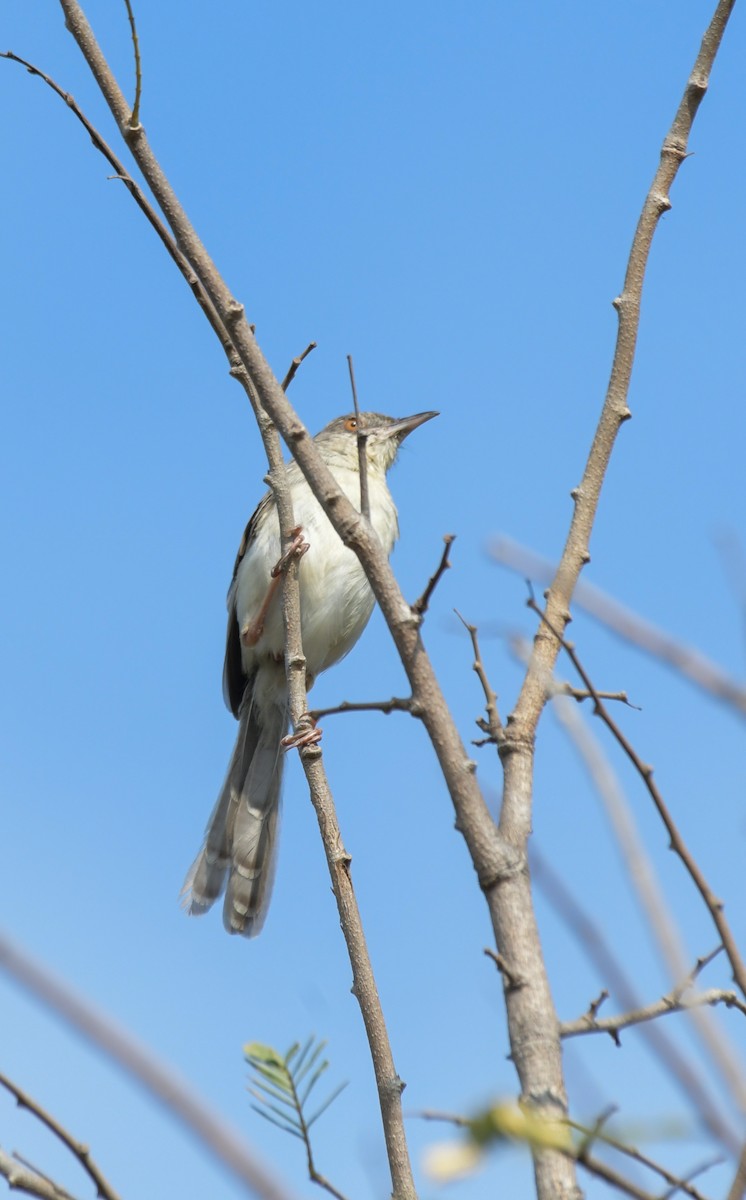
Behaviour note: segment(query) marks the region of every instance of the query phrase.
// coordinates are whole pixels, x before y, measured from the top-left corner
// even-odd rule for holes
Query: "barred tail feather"
[[[182,892],[189,915],[201,915],[209,909],[227,885],[223,918],[226,930],[249,937],[257,935],[263,924],[270,897],[274,874],[283,762],[281,742],[287,730],[288,720],[285,704],[268,703],[260,712],[247,692],[239,714],[239,732],[224,785],[208,824],[204,846],[187,875]]]

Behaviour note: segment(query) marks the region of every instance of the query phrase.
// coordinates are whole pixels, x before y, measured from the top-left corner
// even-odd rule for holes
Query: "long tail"
[[[285,705],[268,703],[259,710],[248,690],[239,713],[239,732],[224,785],[207,827],[204,846],[187,875],[182,892],[187,910],[192,915],[200,915],[209,909],[227,884],[223,915],[224,925],[228,932],[251,937],[259,933],[266,915],[274,876],[284,754],[280,745],[289,725]]]

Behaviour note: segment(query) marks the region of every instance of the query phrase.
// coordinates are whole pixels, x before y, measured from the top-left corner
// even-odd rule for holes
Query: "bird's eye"
[[[353,417],[348,417],[345,422],[345,428],[350,432],[355,432],[357,428],[357,420]]]

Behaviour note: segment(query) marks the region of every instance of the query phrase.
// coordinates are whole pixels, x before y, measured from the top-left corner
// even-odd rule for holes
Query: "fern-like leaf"
[[[330,1065],[328,1059],[321,1058],[327,1043],[312,1036],[302,1045],[295,1041],[283,1055],[272,1047],[254,1041],[244,1047],[245,1058],[253,1073],[248,1091],[257,1103],[251,1105],[252,1109],[278,1128],[303,1141],[306,1148],[310,1178],[336,1197],[341,1195],[315,1168],[310,1141],[310,1128],[329,1107],[347,1084],[341,1084],[321,1103],[312,1116],[307,1115],[306,1106],[313,1090]]]

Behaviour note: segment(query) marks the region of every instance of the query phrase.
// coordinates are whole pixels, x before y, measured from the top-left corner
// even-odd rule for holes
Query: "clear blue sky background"
[[[454,605],[483,629],[485,657],[505,714],[521,679],[504,634],[532,630],[522,581],[490,563],[485,544],[499,531],[556,557],[605,389],[616,330],[613,308],[639,209],[712,6],[709,0],[518,5],[241,3],[216,7],[162,0],[136,5],[144,68],[142,119],[162,164],[280,375],[311,338],[318,342],[291,395],[312,430],[350,407],[345,355],[353,353],[362,404],[399,415],[436,407],[442,415],[408,441],[392,479],[403,534],[394,561],[406,595],[418,596],[438,558],[444,532],[457,533],[452,569],[437,592],[424,634],[465,740],[483,704]],[[192,297],[133,203],[62,103],[15,65],[2,62],[2,437],[0,441],[0,533],[2,549],[2,923],[14,937],[179,1068],[307,1196],[302,1150],[250,1112],[240,1047],[250,1039],[283,1046],[312,1032],[329,1039],[333,1081],[349,1079],[348,1091],[317,1129],[318,1164],[355,1200],[389,1194],[372,1075],[318,835],[296,760],[289,762],[280,863],[269,921],[256,943],[226,937],[217,914],[189,922],[176,899],[223,776],[235,729],[220,697],[225,595],[238,538],[260,493],[265,466],[250,411]],[[744,614],[716,544],[722,533],[744,539],[745,28],[736,10],[651,258],[630,404],[635,418],[622,431],[603,494],[587,578],[742,676]],[[485,908],[424,732],[404,716],[329,718],[323,744],[410,1113],[427,1107],[466,1111],[515,1090]],[[641,710],[618,714],[657,779],[745,943],[743,730],[736,718],[579,616],[573,634],[598,687],[627,690]],[[0,1065],[87,1141],[125,1198],[238,1197],[238,1186],[135,1088],[0,978]],[[540,728],[534,841],[596,918],[648,1001],[668,988],[598,802],[550,712]],[[574,1114],[591,1120],[607,1102],[621,1105],[620,1128],[681,1118],[674,1144],[646,1147],[684,1170],[708,1154],[687,1106],[630,1033],[619,1051],[608,1040],[569,1045],[566,1067]],[[0,42],[52,73],[115,144],[117,135],[53,0],[4,3]],[[695,959],[718,941],[638,782],[608,747]],[[377,614],[357,650],[314,689],[316,705],[404,693],[403,674]],[[540,897],[539,917],[560,1016],[578,1016],[606,983]],[[17,1146],[75,1190],[79,1180],[60,1152],[0,1095],[0,1145]],[[124,5],[90,0],[85,8],[129,95],[134,74]],[[515,1149],[449,1195],[531,1195],[529,1162]],[[479,751],[479,778],[496,803],[501,773],[491,750]],[[410,1121],[414,1160],[442,1131]],[[698,1051],[681,1017],[667,1023],[697,1062]],[[743,1019],[729,1013],[723,1024],[743,1052]],[[729,1170],[711,1173],[710,1191],[723,1194]],[[720,963],[704,982],[728,984]]]

